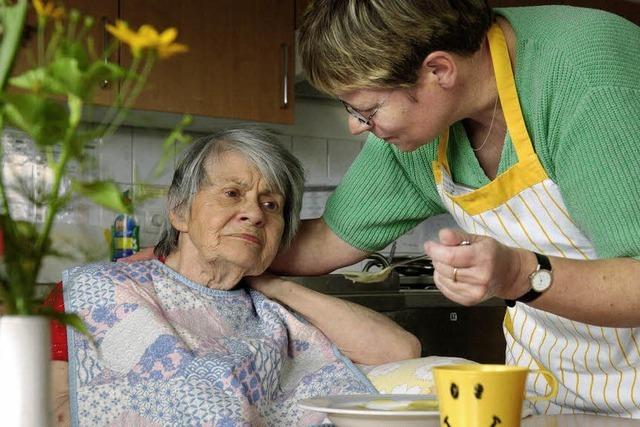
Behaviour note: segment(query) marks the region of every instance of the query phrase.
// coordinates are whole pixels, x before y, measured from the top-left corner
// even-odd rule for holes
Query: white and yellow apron
[[[448,132],[440,138],[438,160],[432,164],[439,193],[446,207],[463,229],[470,233],[489,236],[508,246],[522,248],[552,256],[580,259],[597,259],[593,245],[579,229],[569,216],[558,187],[547,175],[534,151],[521,111],[505,38],[499,26],[493,25],[488,35],[498,91],[508,130],[518,159],[517,163],[484,187],[473,189],[453,182],[447,158]],[[587,325],[536,309],[522,303],[518,303],[507,311],[504,324],[506,340],[506,364],[543,368],[553,372],[559,383],[558,395],[552,400],[535,403],[536,412],[550,414],[580,412],[592,412],[640,418],[640,328],[610,328]],[[548,386],[542,375],[531,375],[527,384],[528,394],[545,394]]]

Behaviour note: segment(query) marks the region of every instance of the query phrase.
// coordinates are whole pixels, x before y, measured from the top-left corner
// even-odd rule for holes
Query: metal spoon
[[[372,272],[345,272],[341,273],[346,279],[350,280],[355,283],[376,283],[384,281],[390,274],[392,270],[399,266],[418,260],[423,259],[430,258],[426,255],[412,258],[394,263],[385,268],[378,271]]]

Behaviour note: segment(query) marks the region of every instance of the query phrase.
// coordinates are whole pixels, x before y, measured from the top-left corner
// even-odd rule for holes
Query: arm
[[[70,426],[70,420],[69,390],[68,383],[68,363],[61,361],[52,361],[51,364],[51,402],[51,406],[54,417],[54,425],[59,426]]]
[[[252,287],[304,316],[311,323],[319,329],[348,357],[355,362],[369,365],[382,364],[394,361],[419,357],[421,353],[421,345],[417,338],[385,316],[365,307],[311,290],[296,283],[273,276],[262,276],[249,278]]]
[[[553,283],[550,289],[529,304],[533,307],[588,324],[607,327],[640,327],[640,287],[637,282],[640,275],[640,262],[630,258],[618,258],[595,260],[577,260],[549,256],[553,272]],[[445,229],[440,232],[440,242],[425,242],[425,252],[432,257],[435,269],[434,280],[445,296],[464,305],[473,305],[493,296],[515,300],[530,289],[528,275],[536,269],[537,262],[533,252],[507,247],[488,237],[467,234],[459,231]],[[453,281],[453,266],[458,268],[457,281]],[[470,240],[471,246],[459,246],[461,240]]]
[[[303,221],[291,246],[285,250],[280,252],[270,267],[273,272],[290,275],[318,275],[328,273],[338,268],[353,264],[365,258],[369,253],[353,247],[338,237],[327,225],[321,217],[317,219]]]

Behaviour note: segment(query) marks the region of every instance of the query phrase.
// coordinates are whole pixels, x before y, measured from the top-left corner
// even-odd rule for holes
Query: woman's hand
[[[262,293],[269,298],[278,301],[283,302],[280,298],[283,292],[286,292],[287,285],[289,282],[278,276],[268,273],[264,273],[258,276],[253,276],[245,277],[251,287],[256,290]]]
[[[153,251],[155,249],[152,247],[143,248],[138,252],[125,258],[118,259],[118,262],[133,263],[131,262],[151,260],[155,258]]]
[[[493,296],[505,299],[515,299],[527,292],[529,288],[528,275],[535,270],[536,262],[532,252],[503,245],[490,237],[468,234],[460,230],[442,229],[439,234],[440,242],[429,241],[424,244],[425,253],[432,258],[435,271],[434,276],[435,284],[447,298],[466,306],[477,304]]]

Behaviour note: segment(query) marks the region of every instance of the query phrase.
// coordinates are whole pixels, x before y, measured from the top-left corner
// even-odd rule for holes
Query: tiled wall
[[[171,115],[138,112],[134,115],[127,125],[106,140],[98,141],[91,150],[96,158],[98,175],[103,179],[111,178],[121,185],[122,190],[140,186],[149,194],[155,194],[159,197],[136,204],[136,214],[140,227],[141,246],[151,246],[156,242],[160,228],[157,222],[165,217],[163,195],[170,183],[176,157],[171,158],[166,169],[160,176],[155,176],[153,171],[162,154],[163,141],[170,128],[179,118]],[[307,176],[307,191],[304,202],[303,217],[315,217],[321,215],[325,200],[333,187],[338,183],[361,148],[366,135],[353,136],[349,134],[343,107],[333,100],[297,100],[295,124],[290,126],[280,125],[266,125],[280,135],[280,139],[303,163]],[[62,215],[56,230],[55,241],[76,253],[76,257],[69,260],[48,260],[42,281],[58,281],[60,272],[66,266],[98,259],[107,259],[108,249],[102,232],[112,224],[114,213],[87,203],[79,203]],[[443,216],[431,220],[399,239],[397,253],[421,253],[421,244],[425,239],[434,238],[439,228],[451,224],[451,217]],[[241,122],[197,117],[190,129],[192,136],[197,137],[219,127],[231,126]],[[35,174],[38,168],[34,166],[30,173]],[[82,246],[80,251],[72,249],[78,245]]]

